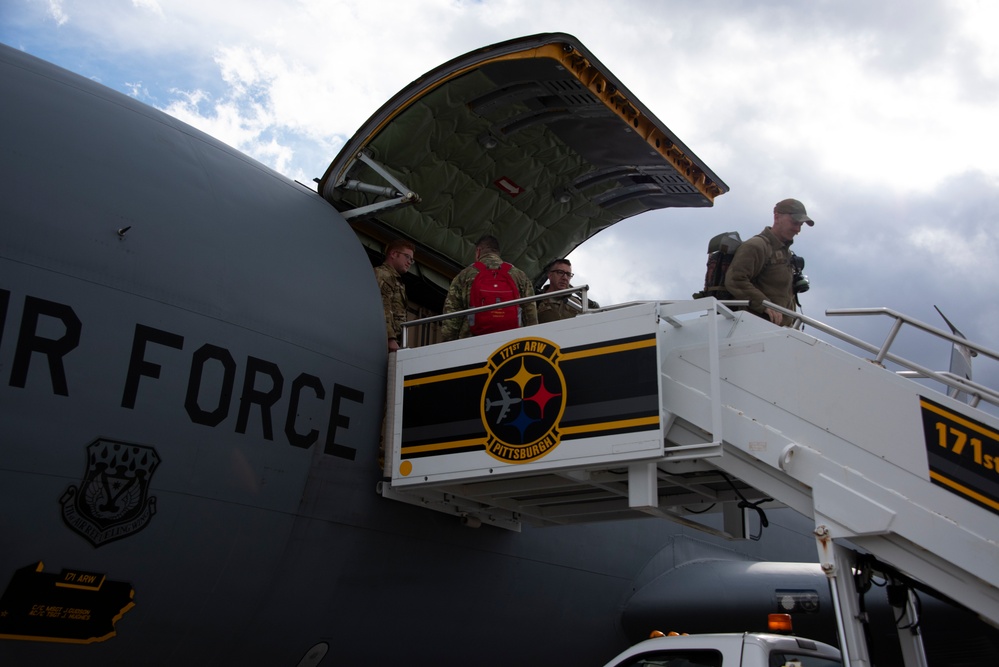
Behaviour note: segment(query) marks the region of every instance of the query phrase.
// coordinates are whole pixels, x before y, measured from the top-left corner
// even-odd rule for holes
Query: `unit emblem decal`
[[[116,623],[135,606],[134,599],[135,592],[130,583],[109,580],[104,573],[74,569],[63,569],[57,573],[44,572],[44,563],[39,561],[14,571],[6,589],[0,595],[0,640],[8,639],[80,644],[91,644],[105,641],[116,636]]]
[[[523,463],[540,459],[560,443],[558,427],[566,405],[566,389],[564,376],[558,364],[560,352],[559,347],[550,341],[534,338],[526,338],[511,342],[492,354],[488,363],[489,376],[483,389],[481,405],[481,417],[487,433],[486,451],[491,456],[507,463]]]
[[[148,496],[151,477],[161,461],[154,448],[107,440],[99,439],[87,446],[87,465],[80,487],[70,486],[60,499],[64,521],[69,527],[92,543],[95,547],[127,536],[144,528],[155,514],[157,498]]]

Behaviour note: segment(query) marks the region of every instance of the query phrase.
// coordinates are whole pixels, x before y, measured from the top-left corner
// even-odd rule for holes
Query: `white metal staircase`
[[[913,364],[887,352],[897,327],[882,348],[865,344],[808,320],[875,355],[864,359],[798,330],[778,327],[747,313],[735,314],[714,299],[637,304],[541,326],[398,352],[388,393],[387,441],[392,443],[382,495],[456,514],[466,520],[517,529],[522,521],[542,525],[652,514],[734,537],[744,537],[746,507],[769,497],[814,519],[820,563],[831,577],[849,664],[868,665],[861,632],[855,625],[856,602],[850,575],[855,552],[863,551],[999,625],[999,418],[882,367],[886,359],[995,404],[999,396],[985,387]],[[722,511],[724,529],[699,523],[696,512]],[[953,342],[962,340],[889,311],[879,311]],[[918,642],[904,648],[908,665],[923,664]],[[999,359],[990,349],[967,343],[979,352]]]

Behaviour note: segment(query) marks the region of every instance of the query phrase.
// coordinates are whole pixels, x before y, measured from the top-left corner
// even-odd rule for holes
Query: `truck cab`
[[[839,650],[827,644],[797,637],[765,633],[741,633],[682,635],[672,633],[667,636],[657,636],[634,645],[607,663],[606,667],[838,667],[842,664]]]

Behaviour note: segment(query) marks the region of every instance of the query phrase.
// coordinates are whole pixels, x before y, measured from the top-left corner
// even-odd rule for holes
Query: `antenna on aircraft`
[[[954,375],[970,381],[972,377],[972,364],[971,359],[978,354],[967,346],[953,342],[949,372]],[[964,402],[969,402],[970,395],[951,386],[948,391],[948,396]],[[935,304],[934,307],[947,324],[955,336],[966,339],[963,333],[956,328]]]

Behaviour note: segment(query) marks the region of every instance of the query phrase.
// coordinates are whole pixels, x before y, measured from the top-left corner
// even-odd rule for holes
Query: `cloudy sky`
[[[802,199],[817,225],[802,232],[793,249],[805,258],[812,289],[801,297],[804,313],[877,344],[889,333],[888,318],[825,317],[827,308],[888,307],[943,328],[935,304],[972,340],[999,350],[999,39],[999,4],[989,0],[824,1],[518,0],[211,0],[4,0],[0,5],[0,41],[51,61],[175,115],[305,184],[321,174],[344,142],[371,113],[407,83],[450,58],[491,43],[538,32],[567,32],[577,37],[732,189],[708,209],[653,212],[628,220],[592,239],[571,255],[579,284],[586,282],[600,303],[688,297],[701,286],[708,238],[733,229],[747,239],[771,221],[774,202],[787,197]],[[946,368],[950,347],[916,334],[902,334],[899,351],[933,368]],[[978,357],[976,376],[999,387],[999,363]]]

